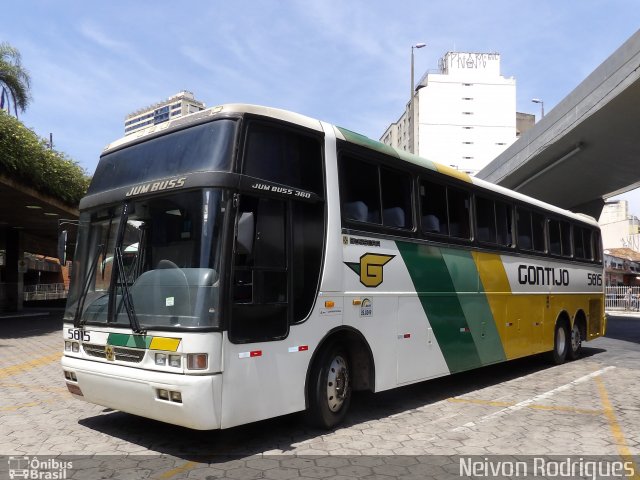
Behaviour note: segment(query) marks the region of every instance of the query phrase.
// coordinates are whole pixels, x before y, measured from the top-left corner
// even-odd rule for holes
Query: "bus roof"
[[[337,138],[347,141],[396,158],[402,161],[414,164],[469,183],[477,186],[546,210],[555,213],[597,226],[597,222],[594,218],[587,215],[572,212],[469,175],[456,169],[387,145],[342,127],[333,126],[334,132]],[[107,145],[103,151],[103,155],[131,143],[136,143],[146,136],[186,126],[193,123],[198,123],[210,117],[227,114],[252,114],[271,118],[302,126],[315,131],[324,132],[321,121],[298,113],[276,108],[247,104],[223,104],[145,128],[139,131],[125,136]]]

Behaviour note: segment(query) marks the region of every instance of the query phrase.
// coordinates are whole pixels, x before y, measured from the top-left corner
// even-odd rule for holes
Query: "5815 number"
[[[76,329],[70,328],[67,331],[67,338],[73,340],[77,341],[90,342],[90,333],[86,331],[80,329]]]

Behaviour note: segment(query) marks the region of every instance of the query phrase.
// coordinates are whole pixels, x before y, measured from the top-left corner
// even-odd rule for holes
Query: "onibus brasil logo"
[[[21,478],[25,479],[54,480],[62,480],[67,478],[67,472],[73,468],[72,462],[58,460],[54,458],[49,458],[45,460],[39,460],[38,457],[18,456],[9,456],[8,460],[9,468],[9,477],[11,480]]]
[[[371,253],[366,253],[360,257],[359,263],[351,262],[343,262],[360,277],[360,282],[367,287],[374,288],[380,285],[383,281],[383,267],[394,258],[394,255],[375,254]]]

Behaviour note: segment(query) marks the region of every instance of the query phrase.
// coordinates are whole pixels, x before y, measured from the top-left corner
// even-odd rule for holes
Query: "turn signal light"
[[[195,354],[187,354],[187,369],[192,370],[203,370],[208,368],[208,354],[204,353],[199,353]]]

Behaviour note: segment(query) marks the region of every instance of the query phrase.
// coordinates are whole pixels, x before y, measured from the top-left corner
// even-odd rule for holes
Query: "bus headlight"
[[[177,368],[181,368],[181,356],[179,355],[170,355],[169,358],[169,366]]]
[[[194,354],[187,354],[187,369],[192,370],[204,370],[208,368],[208,354],[204,353],[198,353]]]
[[[155,364],[161,366],[165,366],[167,363],[167,355],[163,353],[156,353],[155,356]]]

